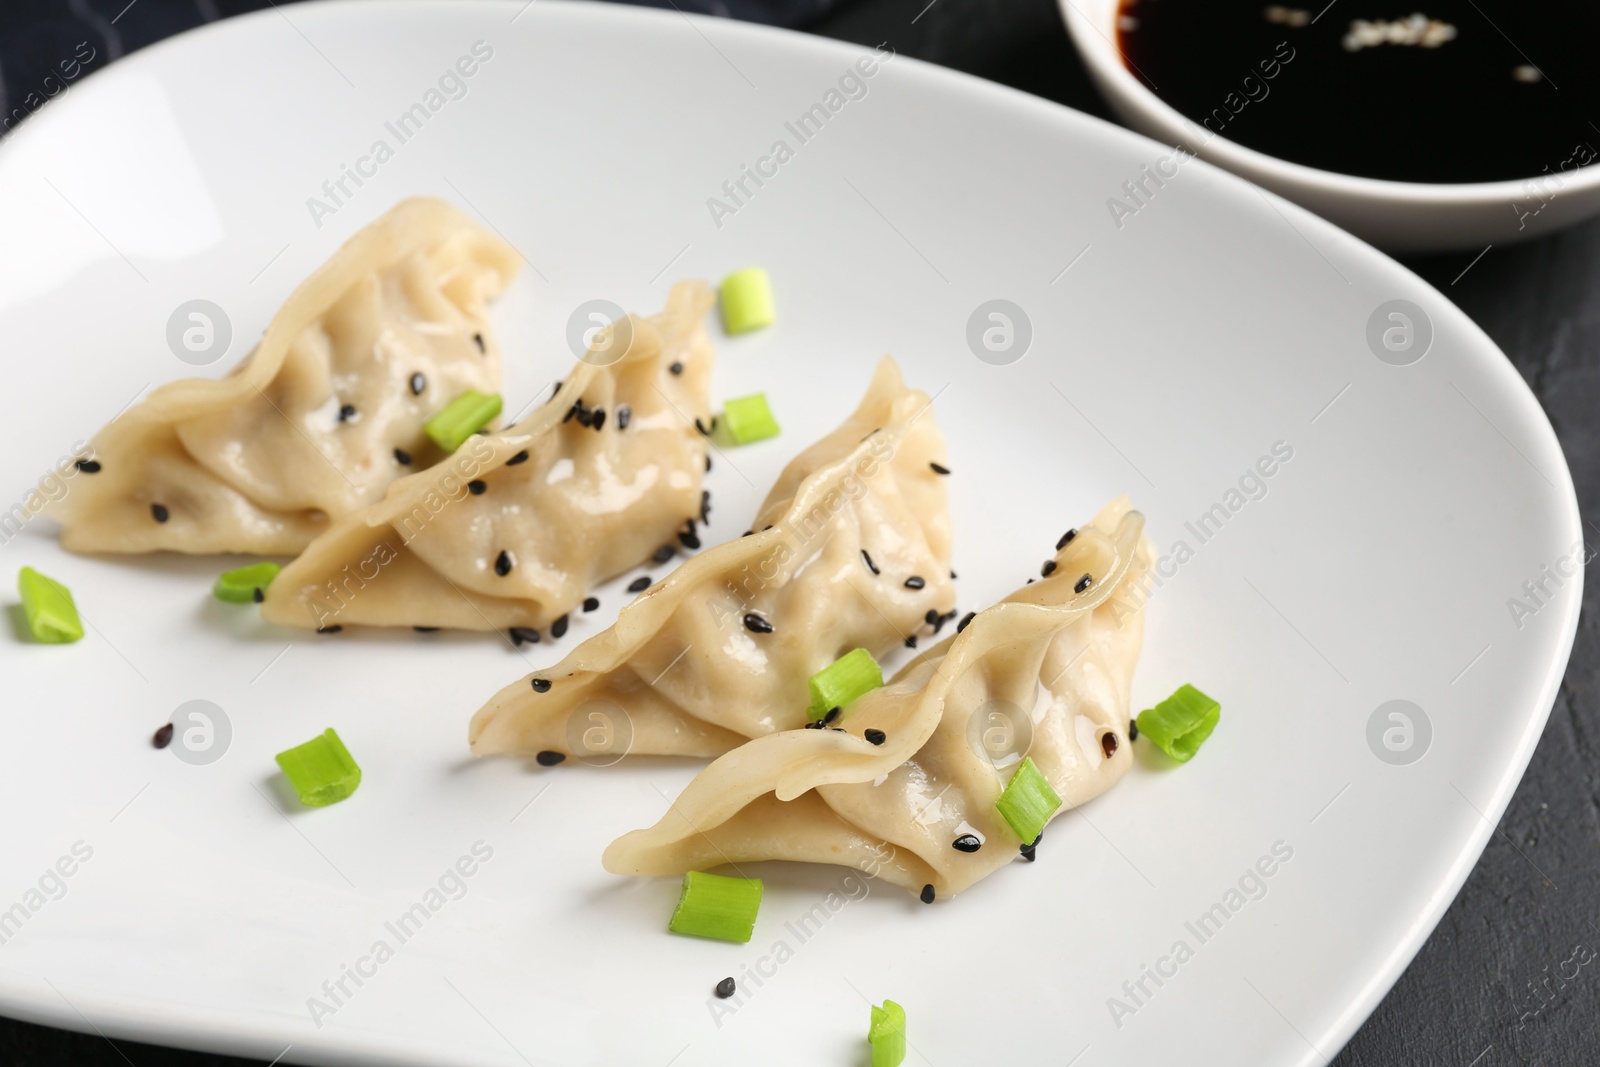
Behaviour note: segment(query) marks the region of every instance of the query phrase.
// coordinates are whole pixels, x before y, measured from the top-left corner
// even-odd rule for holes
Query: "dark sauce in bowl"
[[[1201,127],[1196,140],[1218,136],[1283,160],[1350,175],[1410,182],[1455,183],[1529,179],[1559,180],[1560,174],[1600,159],[1600,70],[1600,4],[1593,0],[1420,0],[1414,4],[1360,0],[1314,0],[1305,6],[1245,0],[1123,0],[1119,13],[1119,43],[1125,64],[1168,104]]]

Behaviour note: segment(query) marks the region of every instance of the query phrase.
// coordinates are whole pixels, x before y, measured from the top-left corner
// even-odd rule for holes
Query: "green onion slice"
[[[770,410],[764,394],[759,393],[725,401],[721,422],[733,444],[741,445],[774,437],[779,434],[780,428]]]
[[[84,637],[83,626],[70,592],[65,586],[25,565],[19,572],[18,587],[29,629],[34,639],[42,643],[72,643]]]
[[[811,702],[808,715],[814,720],[821,719],[834,707],[845,707],[862,695],[885,684],[878,664],[869,652],[863,648],[856,648],[809,678]]]
[[[1022,761],[996,803],[997,810],[1023,843],[1034,842],[1053,815],[1061,806],[1061,799],[1029,756]]]
[[[232,603],[261,602],[266,589],[282,568],[277,564],[267,560],[228,571],[217,577],[213,587],[213,594],[219,600]]]
[[[501,413],[503,404],[500,394],[487,394],[469,390],[459,395],[425,423],[424,429],[428,437],[444,451],[453,453],[473,434],[484,427]]]
[[[905,1031],[906,1021],[904,1008],[892,1000],[885,1000],[882,1006],[872,1006],[870,1027],[868,1038],[871,1050],[871,1067],[898,1067],[905,1059],[907,1045]]]
[[[771,325],[775,320],[770,280],[764,269],[752,267],[732,273],[723,279],[720,291],[721,310],[725,331],[730,334],[739,334]]]
[[[1147,737],[1161,750],[1180,763],[1191,759],[1216,726],[1220,717],[1220,704],[1189,684],[1184,684],[1168,698],[1139,714],[1136,721],[1140,735]]]
[[[347,798],[355,792],[361,781],[361,770],[335,731],[330,727],[320,735],[305,743],[277,754],[275,759],[303,804],[309,807],[325,806]]]
[[[684,875],[678,903],[669,923],[669,930],[674,933],[741,943],[750,942],[763,891],[763,883],[758,879],[721,876],[691,870]]]

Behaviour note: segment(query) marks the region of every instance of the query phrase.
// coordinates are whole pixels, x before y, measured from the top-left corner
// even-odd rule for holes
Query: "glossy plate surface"
[[[694,766],[633,758],[607,770],[470,759],[465,723],[484,697],[603,627],[626,597],[615,582],[563,643],[516,651],[480,636],[287,632],[208,596],[213,576],[239,559],[98,560],[64,555],[42,517],[4,535],[6,574],[28,563],[70,585],[91,629],[70,647],[0,641],[7,713],[7,846],[0,855],[0,1012],[107,1034],[321,1064],[806,1065],[859,1062],[870,1000],[905,1004],[915,1063],[1159,1063],[1320,1064],[1352,1033],[1430,931],[1477,857],[1537,741],[1567,659],[1580,597],[1571,557],[1581,529],[1566,465],[1542,411],[1493,343],[1427,284],[1346,234],[1199,161],[1177,165],[1157,143],[1019,94],[899,58],[859,71],[865,50],[727,22],[599,6],[366,2],[294,6],[229,21],[148,49],[76,85],[0,147],[0,348],[7,375],[0,485],[7,508],[149,385],[196,372],[168,348],[168,321],[186,301],[211,300],[232,324],[230,351],[198,373],[219,374],[249,348],[284,295],[350,233],[407,194],[447,196],[515,242],[529,264],[493,313],[507,354],[507,410],[516,411],[568,367],[567,320],[588,299],[653,312],[673,280],[765,265],[777,291],[777,327],[719,343],[718,396],[767,392],[783,435],[730,453],[711,474],[714,541],[736,536],[785,459],[843,417],[885,350],[930,394],[949,443],[961,608],[980,608],[1035,573],[1060,534],[1118,492],[1132,494],[1165,557],[1134,692],[1144,708],[1188,680],[1222,700],[1223,723],[1197,759],[1176,771],[1144,759],[1114,791],[1052,825],[1038,856],[935,908],[828,868],[771,868],[755,941],[739,947],[666,935],[676,884],[609,877],[597,860],[610,838],[657,820]],[[350,801],[309,812],[283,800],[272,755],[334,725],[366,775]],[[193,699],[223,710],[206,764],[151,749],[149,735]],[[1169,175],[1132,214],[1107,206],[1146,166]],[[746,992],[732,1013],[710,991],[731,974]],[[429,117],[403,141],[389,125],[420,103]],[[423,906],[403,942],[390,926]]]

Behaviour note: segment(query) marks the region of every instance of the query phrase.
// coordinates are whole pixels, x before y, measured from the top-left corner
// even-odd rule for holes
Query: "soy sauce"
[[[1352,175],[1411,182],[1455,183],[1526,179],[1559,184],[1561,173],[1600,160],[1600,79],[1594,54],[1600,43],[1600,4],[1583,0],[1312,0],[1304,7],[1243,0],[1123,0],[1119,20],[1120,45],[1125,64],[1171,106],[1200,126],[1197,142],[1216,135],[1288,161]]]

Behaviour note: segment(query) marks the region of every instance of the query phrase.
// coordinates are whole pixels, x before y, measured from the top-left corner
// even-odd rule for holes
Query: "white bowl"
[[[1513,181],[1449,184],[1388,181],[1336,173],[1282,160],[1215,135],[1162,101],[1125,67],[1117,43],[1118,0],[1059,0],[1068,31],[1095,84],[1121,119],[1129,126],[1156,139],[1192,149],[1202,158],[1295,201],[1375,245],[1396,252],[1424,252],[1471,248],[1517,241],[1549,233],[1600,213],[1600,166],[1587,167],[1555,177],[1544,175]]]

